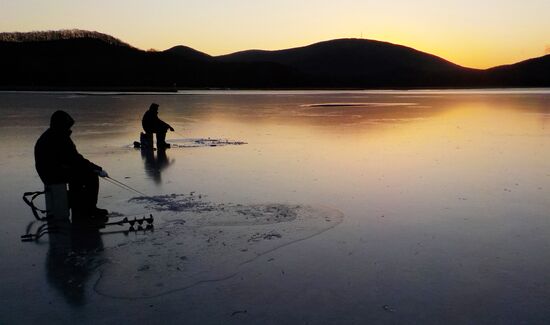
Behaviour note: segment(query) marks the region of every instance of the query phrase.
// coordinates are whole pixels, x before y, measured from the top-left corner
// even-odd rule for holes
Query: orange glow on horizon
[[[94,30],[114,36],[139,48],[163,50],[178,45],[184,45],[212,55],[221,55],[249,49],[273,50],[304,46],[321,41],[342,38],[365,38],[384,41],[407,46],[438,56],[464,67],[485,68],[514,63],[549,53],[550,0],[483,0],[424,0],[420,1],[394,0],[384,2],[365,0],[342,0],[338,2],[321,1],[313,3],[290,0],[266,1],[236,0],[189,1],[161,0],[154,3],[125,0],[115,1],[99,0],[91,2],[79,2],[60,0],[55,3],[21,0],[4,3],[0,12],[0,32],[72,29]]]

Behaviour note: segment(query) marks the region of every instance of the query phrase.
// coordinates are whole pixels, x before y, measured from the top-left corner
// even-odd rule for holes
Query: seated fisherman
[[[99,184],[98,176],[108,177],[107,173],[99,166],[94,164],[79,154],[70,136],[72,132],[71,128],[74,121],[68,113],[58,110],[51,115],[50,128],[43,133],[37,141],[34,149],[36,170],[45,185],[64,183],[69,183],[69,201],[73,222],[103,222],[107,220],[108,211],[97,207]]]
[[[158,118],[158,109],[159,105],[153,102],[150,106],[149,110],[144,113],[142,120],[142,124],[144,131],[148,134],[156,133],[157,143],[157,149],[164,149],[170,147],[165,141],[166,134],[168,130],[175,131],[170,125],[163,121]]]

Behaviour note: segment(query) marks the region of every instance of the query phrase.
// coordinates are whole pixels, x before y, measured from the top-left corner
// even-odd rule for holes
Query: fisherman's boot
[[[92,218],[98,221],[98,222],[102,222],[104,223],[108,221],[108,214],[109,214],[108,210],[99,208],[98,207],[94,207],[92,213]]]
[[[84,228],[82,229],[91,228],[95,229],[102,228],[105,222],[99,220],[90,213],[91,212],[87,210],[73,211],[72,216],[72,225],[78,228]]]

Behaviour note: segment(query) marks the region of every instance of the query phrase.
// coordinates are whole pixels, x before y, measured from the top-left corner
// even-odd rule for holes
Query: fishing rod
[[[184,138],[185,138],[185,136],[177,131],[173,130],[175,131],[171,131]]]
[[[102,179],[116,186],[128,191],[133,192],[133,191],[128,188],[125,187],[105,177],[103,178]]]
[[[140,191],[139,191],[132,187],[109,176],[105,176],[107,177],[101,177],[105,180],[108,181],[114,185],[115,185],[126,190],[139,194],[143,196],[147,197],[147,195]]]
[[[139,194],[143,196],[147,196],[146,194],[140,191],[139,191],[132,187],[122,182],[112,178],[113,177],[107,176],[107,178],[121,185],[122,185],[127,188],[134,192]]]
[[[109,176],[105,177],[112,181],[132,191],[141,195],[145,196],[147,195],[140,191],[124,183]]]
[[[173,132],[180,136],[184,138],[186,137],[180,133],[176,131]]]

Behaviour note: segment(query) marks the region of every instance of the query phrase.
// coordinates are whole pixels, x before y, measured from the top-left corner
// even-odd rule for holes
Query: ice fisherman
[[[51,115],[50,126],[40,137],[37,141],[34,149],[36,170],[45,185],[69,183],[69,202],[73,222],[106,222],[108,211],[97,207],[99,184],[99,177],[108,177],[107,172],[97,165],[84,158],[77,150],[70,136],[72,132],[71,128],[74,123],[73,119],[66,111],[58,110]]]
[[[157,149],[163,149],[171,147],[165,142],[166,134],[168,130],[173,131],[175,130],[167,123],[158,118],[158,109],[159,105],[153,102],[143,116],[142,121],[142,125],[145,132],[149,135],[156,134],[157,144]]]

